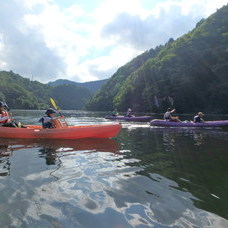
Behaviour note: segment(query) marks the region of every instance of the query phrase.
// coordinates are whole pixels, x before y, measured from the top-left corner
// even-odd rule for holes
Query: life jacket
[[[51,122],[52,118],[47,116],[45,116],[39,119],[39,122],[41,122],[43,127],[44,128],[53,128],[53,126]]]
[[[196,115],[194,118],[194,123],[198,123],[202,122],[202,118],[200,116]]]
[[[59,119],[52,119],[52,124],[54,127],[55,128],[62,128],[63,126],[63,125],[60,121]]]
[[[171,113],[170,112],[166,112],[164,115],[164,120],[171,120]]]
[[[39,122],[41,122],[44,129],[45,128],[62,128],[63,126],[62,124],[58,119],[52,118],[48,116],[43,116],[45,117],[40,118]]]
[[[6,111],[2,111],[2,113],[0,113],[0,124],[3,124],[7,122],[8,120],[9,118],[10,120],[9,115]]]

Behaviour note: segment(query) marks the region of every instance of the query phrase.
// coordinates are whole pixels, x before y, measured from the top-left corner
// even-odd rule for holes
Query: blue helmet
[[[50,114],[56,113],[56,111],[54,109],[50,108],[48,108],[45,113],[45,114],[49,115]]]

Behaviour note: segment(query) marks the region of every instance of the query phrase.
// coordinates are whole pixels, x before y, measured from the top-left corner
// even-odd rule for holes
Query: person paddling
[[[112,113],[112,116],[116,117],[117,116],[120,114],[118,113],[117,109],[114,109]]]
[[[175,109],[168,108],[165,114],[164,115],[164,120],[168,121],[181,122],[181,119],[180,121],[178,116],[172,116],[172,113],[175,112]]]
[[[58,128],[60,127],[61,129],[62,125],[61,122],[57,119],[62,118],[61,116],[57,117],[55,117],[55,115],[56,111],[54,109],[50,108],[48,109],[47,109],[45,113],[46,115],[39,119],[39,122],[41,122],[44,129],[45,128]]]
[[[0,101],[0,126],[3,126],[9,124],[11,121],[11,117],[7,111],[5,110],[6,108],[6,104],[4,102]]]
[[[205,122],[203,118],[204,114],[202,112],[198,112],[196,116],[194,116],[194,123],[201,123]]]
[[[133,113],[131,108],[128,108],[126,116],[129,117],[134,117]]]
[[[0,101],[0,126],[3,127],[22,127],[21,124],[22,123],[17,123],[14,121],[13,120],[11,114],[8,113],[9,108],[8,107],[6,103],[2,101]]]

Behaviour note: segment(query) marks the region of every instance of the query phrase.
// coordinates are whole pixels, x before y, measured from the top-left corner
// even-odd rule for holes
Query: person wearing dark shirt
[[[117,109],[114,109],[113,113],[112,111],[112,116],[116,117],[117,116],[119,115]]]
[[[203,116],[205,115],[201,112],[197,112],[199,113],[195,116],[194,117],[194,123],[203,123],[204,121]]]

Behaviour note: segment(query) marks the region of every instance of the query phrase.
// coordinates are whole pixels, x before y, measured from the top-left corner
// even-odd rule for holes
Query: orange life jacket
[[[3,124],[7,122],[8,120],[9,119],[9,115],[6,111],[2,111],[2,113],[0,113],[0,118],[7,117],[8,117],[8,118],[4,118],[3,120],[0,120],[0,124]]]
[[[53,126],[55,127],[53,128],[63,128],[63,124],[61,123],[59,119],[52,119],[52,121],[51,121]]]

